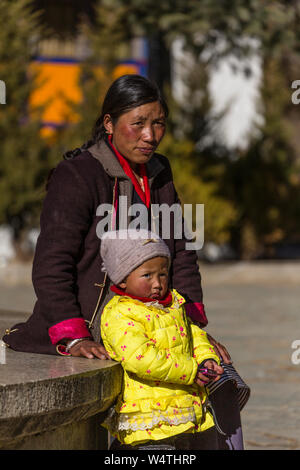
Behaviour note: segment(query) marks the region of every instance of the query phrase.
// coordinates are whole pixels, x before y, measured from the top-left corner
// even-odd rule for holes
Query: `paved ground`
[[[275,449],[300,449],[300,364],[293,364],[291,358],[294,351],[292,347],[293,340],[300,340],[299,290],[300,280],[300,262],[267,262],[247,263],[242,262],[234,264],[210,265],[200,265],[203,278],[204,299],[209,322],[207,330],[228,348],[236,366],[243,378],[251,387],[252,395],[242,414],[245,444],[246,449],[270,450]],[[35,298],[30,279],[31,271],[30,265],[13,264],[6,268],[0,268],[0,331],[1,337],[5,328],[26,317],[22,312],[31,312]]]

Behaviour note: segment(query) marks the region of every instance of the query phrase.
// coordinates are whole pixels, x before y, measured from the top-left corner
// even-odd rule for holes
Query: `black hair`
[[[162,95],[157,85],[153,83],[148,79],[140,75],[132,74],[128,74],[120,77],[112,83],[107,92],[103,102],[101,113],[94,126],[92,133],[91,140],[85,143],[79,148],[65,152],[64,159],[71,159],[77,156],[84,150],[103,139],[106,135],[106,131],[103,123],[104,115],[109,114],[114,125],[121,115],[139,106],[149,103],[159,101],[167,118],[169,112],[167,104]]]
[[[106,114],[110,114],[113,124],[114,124],[121,115],[139,106],[149,103],[158,101],[162,107],[166,117],[168,116],[168,107],[158,87],[148,79],[140,75],[132,74],[124,75],[115,80],[107,91],[105,98],[103,102],[101,114],[95,124],[93,132],[93,141],[97,142],[103,138],[105,134],[105,129],[103,123],[103,119]]]

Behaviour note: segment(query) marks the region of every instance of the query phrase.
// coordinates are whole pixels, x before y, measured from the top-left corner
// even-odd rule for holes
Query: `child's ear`
[[[119,286],[121,289],[125,289],[126,287],[126,282],[124,281],[120,283]]]

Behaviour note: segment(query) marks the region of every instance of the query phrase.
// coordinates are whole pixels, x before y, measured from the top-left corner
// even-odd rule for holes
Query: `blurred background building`
[[[39,81],[45,83],[36,89],[31,97],[32,106],[37,106],[51,99],[51,103],[45,108],[42,119],[43,134],[47,135],[53,129],[63,126],[67,119],[74,119],[72,113],[67,104],[68,99],[73,103],[79,103],[82,98],[79,82],[80,64],[92,54],[91,46],[86,36],[80,29],[80,23],[83,19],[94,26],[96,1],[92,0],[84,2],[79,0],[73,1],[68,0],[54,1],[37,0],[33,2],[34,9],[41,12],[41,22],[48,31],[44,38],[37,40],[35,55],[32,65],[39,74]],[[146,76],[152,75],[147,41],[143,38],[133,38],[130,43],[121,53],[114,70],[114,78],[129,73],[134,73]],[[95,60],[94,67],[101,69],[101,60]]]

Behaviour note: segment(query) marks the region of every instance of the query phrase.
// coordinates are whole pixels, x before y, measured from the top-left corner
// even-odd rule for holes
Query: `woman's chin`
[[[148,163],[151,159],[153,155],[153,153],[152,153],[149,155],[145,155],[141,153],[141,154],[135,157],[133,157],[127,158],[128,162],[129,162],[130,166],[135,167],[135,166],[140,164],[144,164]]]

